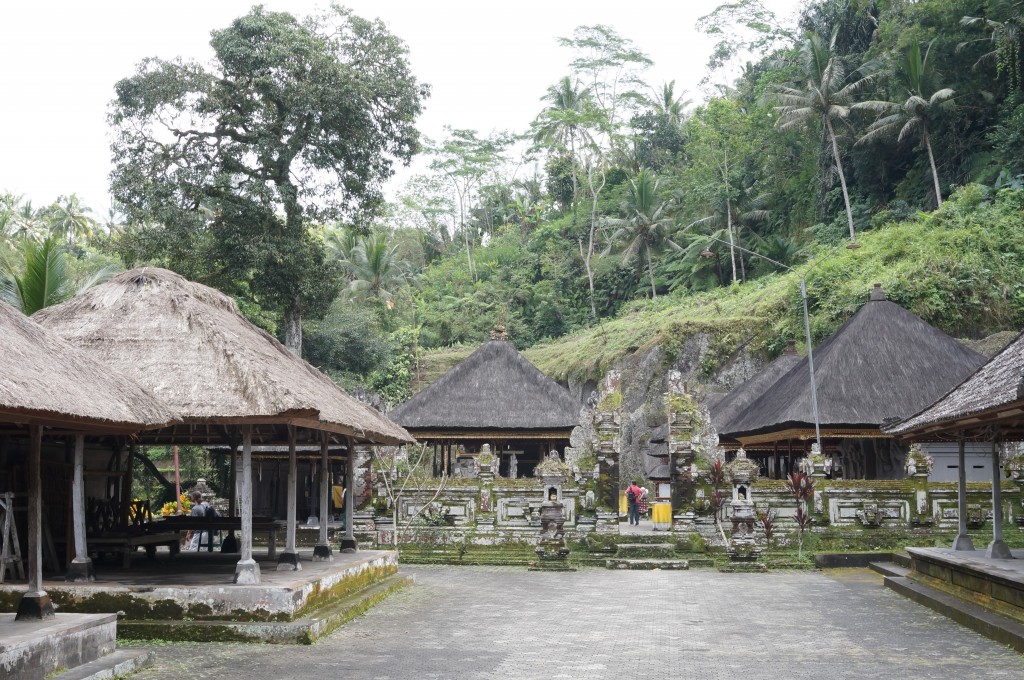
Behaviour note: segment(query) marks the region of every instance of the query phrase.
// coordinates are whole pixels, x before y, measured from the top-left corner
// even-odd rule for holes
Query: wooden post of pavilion
[[[318,542],[314,548],[313,560],[326,562],[333,561],[333,557],[330,545],[328,541],[328,530],[330,497],[329,480],[330,473],[328,441],[328,436],[327,432],[320,432],[320,442],[321,454],[319,532]]]
[[[1009,548],[1003,539],[1002,527],[1003,521],[1003,513],[1001,499],[1001,489],[1000,482],[1001,476],[998,445],[997,440],[997,434],[993,431],[992,444],[992,494],[993,516],[993,539],[986,551],[986,557],[994,559],[1014,559]]]
[[[42,560],[41,527],[42,509],[41,486],[41,450],[42,426],[33,424],[30,428],[30,451],[27,486],[28,490],[28,590],[22,597],[17,609],[16,620],[39,620],[55,617],[55,611],[49,596],[42,588]]]
[[[347,456],[346,467],[345,518],[345,536],[341,543],[341,552],[346,553],[354,553],[359,549],[354,536],[355,456],[353,440],[349,435],[346,439]],[[394,530],[397,536],[398,527],[396,523]]]
[[[242,430],[242,440],[243,444],[242,459],[242,472],[239,487],[241,518],[241,555],[236,567],[234,583],[241,585],[257,585],[261,582],[260,565],[253,559],[252,544],[252,425],[243,425]]]
[[[287,486],[287,513],[286,546],[284,551],[278,558],[277,570],[301,570],[301,563],[296,548],[297,500],[297,467],[296,444],[296,430],[294,425],[288,425],[288,440],[289,452]]]
[[[974,551],[973,539],[968,535],[967,522],[967,498],[966,477],[965,450],[965,441],[961,433],[958,443],[958,519],[959,531],[953,545],[954,550],[961,551]]]
[[[229,486],[230,490],[229,501],[229,517],[233,517],[237,516],[238,481],[237,480],[237,440],[231,444],[229,476]],[[231,529],[228,534],[223,540],[221,546],[221,552],[230,553],[239,551],[239,541],[235,534],[235,530]]]
[[[73,477],[72,484],[72,506],[73,538],[75,554],[68,568],[65,579],[69,582],[94,582],[94,567],[87,549],[85,519],[84,458],[84,435],[75,435],[74,446]]]

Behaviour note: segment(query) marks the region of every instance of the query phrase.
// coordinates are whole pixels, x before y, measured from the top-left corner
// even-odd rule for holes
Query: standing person
[[[638,502],[638,512],[640,516],[646,518],[649,508],[649,493],[646,487],[641,487]]]
[[[215,510],[206,502],[202,500],[202,494],[198,491],[192,491],[190,497],[192,504],[191,517],[208,517],[215,516]],[[201,544],[210,545],[209,532],[196,530],[191,532],[191,537],[187,549],[190,551],[198,551]]]
[[[628,516],[630,525],[639,525],[640,518],[639,515],[639,502],[641,491],[637,480],[633,480],[630,485],[626,490],[626,496],[628,507]]]

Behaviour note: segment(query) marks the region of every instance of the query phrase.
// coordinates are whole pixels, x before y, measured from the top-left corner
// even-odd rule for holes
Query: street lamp
[[[807,347],[811,390],[811,396],[815,429],[815,453],[819,455],[822,451],[820,429],[820,423],[813,358],[812,345],[805,278],[798,273],[795,269],[773,259],[734,244],[730,244],[713,236],[704,236],[709,239],[737,249],[750,255],[764,260],[800,276],[800,287],[803,309],[803,313]],[[707,248],[700,253],[700,257],[714,257],[714,253]]]

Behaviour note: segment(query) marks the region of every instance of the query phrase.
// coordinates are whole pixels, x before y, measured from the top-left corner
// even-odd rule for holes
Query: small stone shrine
[[[531,565],[530,569],[538,571],[576,571],[568,562],[569,549],[564,538],[564,506],[561,499],[562,487],[570,468],[559,459],[558,451],[551,451],[545,460],[536,467],[537,475],[542,478],[545,497],[540,509],[541,531],[535,551],[539,559]]]
[[[758,467],[756,463],[747,458],[743,448],[738,448],[735,460],[728,464],[727,469],[733,485],[733,495],[730,504],[732,528],[732,535],[726,551],[732,561],[755,561],[763,551],[757,544],[754,528],[756,516],[754,505],[751,495],[752,484],[758,477]]]

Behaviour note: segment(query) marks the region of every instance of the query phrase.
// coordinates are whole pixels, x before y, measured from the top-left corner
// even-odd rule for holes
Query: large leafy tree
[[[283,314],[286,346],[300,354],[302,316],[323,314],[341,286],[340,272],[324,252],[323,242],[307,225],[311,222],[366,215],[381,203],[380,183],[392,174],[395,160],[408,161],[418,146],[413,122],[428,91],[410,74],[404,45],[378,21],[366,21],[337,6],[324,15],[303,19],[258,7],[212,35],[213,59],[209,66],[177,60],[146,59],[134,75],[117,83],[110,118],[114,126],[112,191],[136,226],[124,249],[131,257],[160,260],[175,269],[222,287],[248,290],[262,305],[276,308]]]
[[[809,33],[799,48],[799,81],[793,86],[779,85],[774,88],[778,102],[777,111],[781,114],[776,124],[777,129],[783,131],[797,127],[810,127],[816,131],[821,124],[829,143],[841,186],[848,222],[851,243],[855,241],[853,217],[846,178],[838,143],[837,126],[846,123],[857,92],[867,83],[868,78],[858,78],[847,69],[842,58],[834,51],[837,33],[828,44],[816,33]]]
[[[930,59],[932,43],[922,52],[920,44],[914,42],[902,55],[895,66],[894,73],[900,99],[896,101],[883,101],[871,100],[855,104],[853,108],[864,108],[878,113],[879,117],[869,127],[859,142],[867,142],[895,137],[899,143],[916,132],[927,153],[934,186],[936,205],[942,207],[942,193],[931,140],[931,124],[941,111],[951,109],[953,104],[954,90],[941,85],[942,77],[936,69],[934,60]]]

